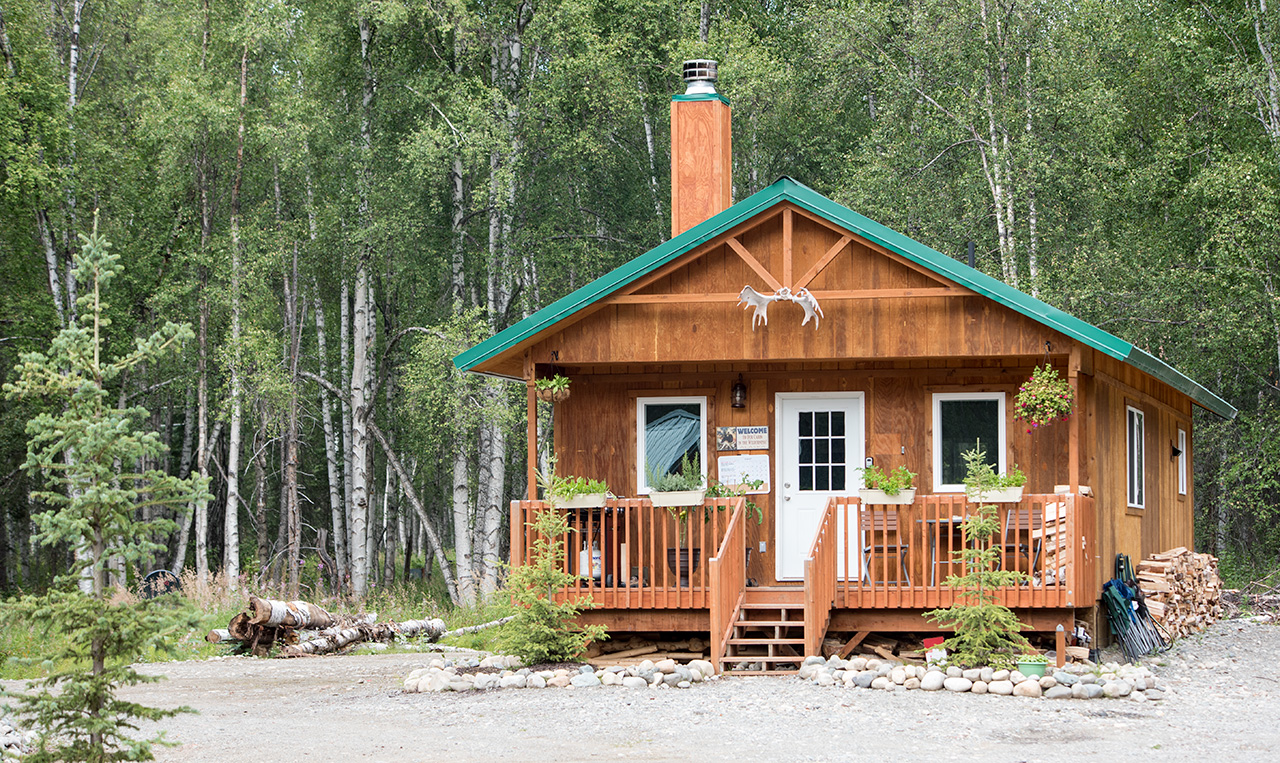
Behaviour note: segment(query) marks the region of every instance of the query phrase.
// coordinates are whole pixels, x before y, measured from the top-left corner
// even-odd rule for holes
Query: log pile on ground
[[[428,619],[378,623],[375,614],[335,615],[309,602],[265,599],[250,595],[248,612],[239,613],[231,619],[226,629],[212,629],[205,638],[209,643],[230,643],[237,654],[251,653],[257,656],[268,656],[277,646],[279,656],[292,657],[333,653],[353,645],[366,642],[388,643],[401,638],[423,638],[434,643],[443,637],[459,636],[504,624],[513,618],[507,618],[449,631],[442,619]]]
[[[1153,619],[1163,627],[1170,637],[1177,638],[1202,630],[1222,617],[1221,584],[1218,574],[1218,559],[1212,555],[1195,553],[1184,547],[1179,547],[1166,552],[1154,554],[1139,563],[1136,570],[1138,583]]]

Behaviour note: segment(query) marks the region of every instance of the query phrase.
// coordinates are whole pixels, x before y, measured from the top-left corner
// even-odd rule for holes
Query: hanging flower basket
[[[568,389],[536,389],[537,398],[541,401],[557,403],[565,400],[569,398],[570,394]]]
[[[1059,420],[1064,421],[1074,411],[1075,399],[1074,391],[1068,382],[1060,377],[1055,369],[1046,364],[1035,368],[1032,375],[1020,388],[1015,398],[1014,409],[1015,417],[1029,426],[1028,433]]]

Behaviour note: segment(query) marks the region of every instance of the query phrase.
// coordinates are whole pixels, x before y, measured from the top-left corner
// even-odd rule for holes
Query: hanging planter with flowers
[[[1035,368],[1031,377],[1020,387],[1015,399],[1014,414],[1017,419],[1029,425],[1028,433],[1039,427],[1046,426],[1058,420],[1065,421],[1074,410],[1075,400],[1074,391],[1068,382],[1060,377],[1057,371],[1047,364]]]

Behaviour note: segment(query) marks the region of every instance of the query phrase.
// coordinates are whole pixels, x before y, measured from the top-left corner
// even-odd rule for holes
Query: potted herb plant
[[[914,501],[916,489],[913,485],[914,478],[917,474],[909,471],[906,466],[900,466],[887,473],[878,466],[871,466],[860,470],[863,474],[863,488],[858,491],[863,504],[910,504]]]
[[[561,402],[569,397],[569,390],[570,380],[563,375],[557,374],[551,377],[541,378],[534,381],[538,399],[547,402]]]
[[[1035,368],[1031,377],[1021,385],[1015,399],[1013,412],[1015,417],[1029,425],[1028,433],[1059,420],[1065,421],[1074,409],[1075,400],[1074,391],[1067,380],[1061,378],[1053,367],[1047,364]]]
[[[647,468],[651,502],[656,507],[663,507],[676,520],[678,547],[667,549],[669,567],[678,574],[680,586],[687,586],[690,574],[697,569],[700,561],[701,548],[688,548],[688,518],[691,511],[701,505],[706,493],[697,459],[690,459],[687,454],[681,459],[681,467],[678,472],[658,474]]]
[[[543,488],[548,501],[557,508],[566,509],[598,508],[604,506],[608,493],[608,486],[604,481],[576,476],[560,476],[555,473],[557,458],[551,457],[549,472],[539,472],[537,477],[539,485]]]
[[[681,467],[679,471],[659,474],[648,468],[650,499],[653,505],[670,509],[676,507],[689,507],[701,504],[707,491],[700,471],[698,459],[689,459],[687,454],[681,459]]]
[[[1017,663],[1017,669],[1025,676],[1045,676],[1048,661],[1047,657],[1041,654],[1027,654],[1019,657]]]
[[[732,485],[724,483],[718,480],[711,479],[705,497],[733,497],[746,496],[749,490],[757,490],[764,485],[764,481],[759,479],[746,479],[744,474],[743,481]],[[744,507],[747,513],[755,516],[758,525],[763,523],[763,511],[761,507],[748,498],[744,503]]]
[[[974,503],[1016,503],[1021,501],[1025,484],[1027,480],[1026,476],[1017,465],[1012,466],[1007,472],[997,475],[994,469],[986,460],[985,451],[978,440],[974,450],[978,455],[973,467],[973,479],[966,479],[966,493],[969,500]]]

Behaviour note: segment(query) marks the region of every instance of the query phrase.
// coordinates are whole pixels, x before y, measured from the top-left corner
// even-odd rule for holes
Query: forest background
[[[500,586],[509,499],[525,494],[523,386],[455,373],[452,355],[661,242],[669,235],[669,96],[680,91],[679,62],[696,56],[720,60],[720,89],[734,102],[734,199],[742,199],[784,174],[957,259],[976,241],[978,268],[1155,353],[1241,409],[1232,423],[1197,410],[1195,455],[1197,546],[1221,556],[1230,583],[1272,570],[1280,550],[1280,247],[1280,77],[1274,57],[1280,16],[1266,1],[814,0],[803,2],[628,0],[0,0],[0,375],[11,381],[19,353],[40,349],[77,314],[72,255],[94,218],[126,266],[112,287],[109,344],[119,350],[168,320],[191,323],[197,337],[164,361],[132,369],[110,389],[120,408],[142,406],[170,449],[151,466],[175,475],[208,474],[213,498],[169,514],[179,527],[148,565],[116,571],[123,583],[154,566],[264,585],[365,594],[424,569],[441,598],[467,605]],[[51,403],[0,399],[0,590],[40,590],[68,566],[67,548],[32,545],[35,476],[24,471],[27,421]]]

